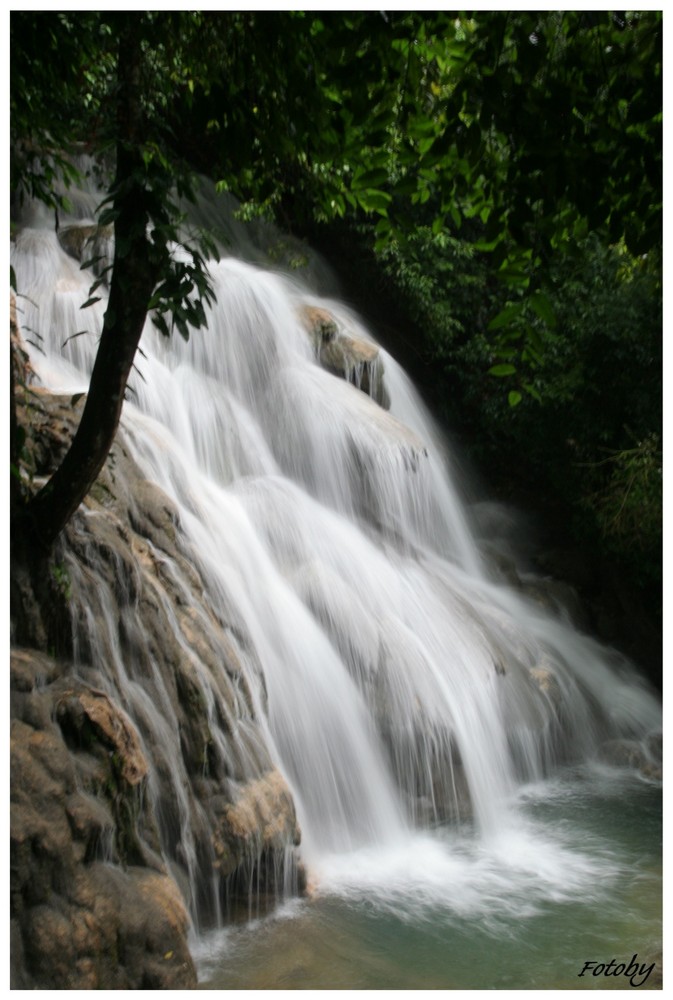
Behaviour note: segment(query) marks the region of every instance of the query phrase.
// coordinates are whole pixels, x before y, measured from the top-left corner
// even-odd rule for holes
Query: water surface
[[[633,776],[584,771],[521,789],[519,821],[488,844],[474,837],[473,831],[438,829],[387,855],[359,853],[325,861],[318,885],[311,899],[291,902],[271,916],[202,937],[194,949],[204,989],[632,989],[626,976],[580,974],[586,961],[629,965],[636,954],[638,967],[658,963],[642,987],[660,989],[661,915],[661,799],[659,789]]]

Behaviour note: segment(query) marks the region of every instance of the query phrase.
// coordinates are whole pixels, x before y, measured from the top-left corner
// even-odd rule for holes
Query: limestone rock
[[[338,326],[333,316],[325,309],[313,306],[303,305],[300,310],[300,318],[305,329],[312,339],[316,353],[319,353],[321,345],[330,341],[338,333]]]
[[[121,778],[131,786],[137,785],[148,775],[148,764],[142,751],[137,732],[124,712],[114,705],[106,694],[99,691],[84,690],[77,692],[67,692],[56,704],[56,716],[62,728],[66,725],[72,728],[84,740],[84,731],[91,726],[97,739],[107,745],[116,757],[116,762]]]
[[[12,652],[11,674],[16,716],[38,693],[52,708],[36,727],[17,716],[11,722],[10,890],[12,935],[11,983],[14,988],[81,989],[193,988],[197,981],[187,945],[188,917],[177,885],[163,872],[122,866],[118,806],[125,793],[115,786],[114,754],[110,740],[126,754],[134,742],[128,722],[108,698],[71,679],[74,691],[64,693],[64,667],[42,654],[23,649]],[[72,699],[91,723],[87,746],[73,751],[55,719],[65,696]],[[140,768],[137,760],[133,769],[126,760],[130,780],[138,779]]]
[[[176,504],[139,474],[121,430],[103,470],[47,562],[13,561],[11,579],[13,643],[10,700],[12,713],[11,906],[13,984],[25,988],[180,988],[197,983],[186,943],[186,899],[204,926],[239,897],[247,905],[251,885],[270,898],[291,884],[302,889],[302,873],[293,853],[300,836],[290,790],[273,766],[257,714],[265,699],[261,665],[234,603],[221,594],[214,605],[182,533]],[[24,429],[33,467],[24,469],[27,491],[52,472],[72,437],[79,417],[80,402],[33,388],[29,403],[17,393],[17,419]],[[46,652],[58,648],[59,660]]]
[[[646,740],[646,745],[648,753],[655,762],[661,763],[663,759],[663,733],[651,733]]]
[[[213,825],[211,839],[214,855],[213,868],[227,879],[229,898],[245,897],[247,892],[245,884],[241,879],[253,863],[258,887],[261,893],[272,895],[282,890],[283,879],[295,879],[295,891],[301,892],[305,886],[303,868],[297,864],[291,872],[269,862],[287,850],[288,845],[299,844],[300,835],[292,796],[285,780],[277,769],[272,768],[261,777],[243,784],[232,796],[210,795],[209,802],[216,821]],[[201,792],[202,801],[206,790],[203,785]]]
[[[337,321],[327,310],[316,306],[303,305],[299,313],[302,324],[310,337],[318,360],[323,368],[331,373],[348,381],[364,392],[385,409],[390,407],[390,399],[384,384],[384,369],[379,349],[375,344],[360,337],[351,336],[341,330]]]
[[[78,409],[70,396],[53,395],[37,385],[31,385],[27,399],[21,394],[17,399],[17,423],[25,432],[24,454],[25,477],[29,479],[46,477],[57,467],[69,447],[75,432],[81,411],[81,403]]]
[[[248,783],[234,803],[226,808],[226,816],[231,830],[235,836],[248,840],[257,839],[263,849],[285,844],[290,833],[295,843],[299,843],[298,832],[291,794],[285,780],[278,770],[274,769],[258,780]]]

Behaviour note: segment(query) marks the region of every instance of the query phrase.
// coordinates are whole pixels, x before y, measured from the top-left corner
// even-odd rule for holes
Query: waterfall
[[[301,279],[228,255],[210,267],[217,302],[209,311],[208,328],[165,341],[147,320],[121,423],[124,442],[143,477],[166,495],[212,614],[239,623],[227,633],[242,665],[241,679],[228,695],[256,725],[222,721],[220,687],[234,683],[217,674],[218,649],[194,658],[196,678],[216,751],[224,761],[235,741],[241,783],[255,774],[255,762],[270,760],[290,784],[302,832],[300,852],[310,871],[320,872],[323,859],[394,849],[439,824],[467,825],[477,843],[496,838],[516,815],[516,790],[525,782],[541,780],[562,762],[586,762],[611,738],[643,739],[660,726],[660,706],[630,665],[500,578],[480,548],[454,472],[452,456],[403,371],[341,302],[323,299]],[[162,847],[171,866],[182,868],[193,910],[204,891],[195,829],[203,820],[179,756],[174,715],[141,613],[129,612],[123,627],[148,648],[142,669],[119,653],[119,621],[106,610],[105,591],[71,559],[74,645],[80,657],[109,665],[99,682],[118,695],[140,732],[152,767],[149,790],[166,816]],[[37,212],[16,236],[12,256],[20,299],[21,323],[36,374],[53,391],[75,395],[87,389],[106,299],[82,310],[92,280]],[[189,567],[162,555],[161,567],[191,606]],[[204,610],[193,607],[193,628],[209,643],[219,642]],[[83,197],[74,226],[94,225],[90,203]],[[184,650],[184,633],[167,603],[164,619],[174,623],[176,642]],[[162,792],[159,774],[172,788]]]

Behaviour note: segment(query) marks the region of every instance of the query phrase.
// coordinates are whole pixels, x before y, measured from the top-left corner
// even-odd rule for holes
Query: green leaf
[[[517,369],[513,364],[507,363],[502,363],[492,367],[488,370],[488,374],[498,377],[503,377],[515,374]]]
[[[522,290],[527,288],[530,283],[530,276],[524,272],[517,268],[507,267],[503,267],[498,272],[498,276],[505,284]]]
[[[387,214],[388,206],[392,200],[391,195],[379,190],[368,189],[367,191],[357,192],[357,198],[362,208],[368,211],[376,211],[383,215]]]
[[[86,335],[89,331],[85,330],[81,330],[73,334],[66,338],[62,345],[62,349],[66,346],[68,342],[83,335]]]
[[[482,252],[489,252],[495,249],[501,243],[502,236],[498,235],[492,240],[477,240],[473,245],[475,250]],[[475,213],[470,211],[465,211],[466,218]]]
[[[522,394],[516,390],[511,390],[508,395],[508,402],[510,407],[514,407],[518,405],[522,400]]]
[[[114,223],[119,215],[119,211],[111,207],[102,212],[99,217],[99,225],[102,227]]]
[[[89,290],[89,294],[92,295],[101,285],[105,283],[106,279],[103,275],[94,281]]]
[[[71,397],[70,404],[74,407],[80,399],[86,395],[83,391],[75,394]]]
[[[102,260],[106,259],[104,255],[98,255],[98,256],[90,258],[81,262],[80,270],[84,270],[93,267],[93,265]]]
[[[86,300],[86,302],[81,305],[79,309],[84,309],[92,305],[101,300],[101,297],[93,296]]]
[[[542,398],[540,393],[533,385],[528,383],[524,383],[523,387],[528,394],[537,401],[541,402]]]
[[[152,321],[163,336],[168,337],[170,336],[170,331],[168,325],[164,316],[159,313],[152,314]]]
[[[377,189],[388,181],[388,174],[387,170],[380,168],[365,171],[361,170],[356,170],[351,185],[352,191],[359,191],[363,189]]]
[[[549,298],[542,291],[538,291],[532,294],[528,301],[533,310],[548,326],[552,328],[556,326],[556,318],[552,304]]]
[[[515,320],[520,318],[522,310],[522,303],[507,304],[489,323],[487,327],[488,330],[495,330],[510,325]]]

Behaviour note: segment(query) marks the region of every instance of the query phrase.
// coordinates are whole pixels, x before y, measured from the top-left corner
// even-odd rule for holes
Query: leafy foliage
[[[95,141],[104,94],[112,89],[114,78],[114,48],[110,26],[96,14],[12,12],[10,23],[10,145],[11,191],[20,200],[27,196],[40,199],[49,206],[63,205],[62,186],[77,180],[80,175],[70,156],[74,144],[84,140]]]
[[[653,549],[658,549],[661,541],[662,507],[662,462],[661,443],[657,434],[652,433],[629,448],[611,453],[593,468],[605,467],[607,471],[599,490],[584,499],[595,515],[601,534],[612,550],[620,553],[625,550],[637,561],[641,572],[652,568],[641,557],[651,555]]]

